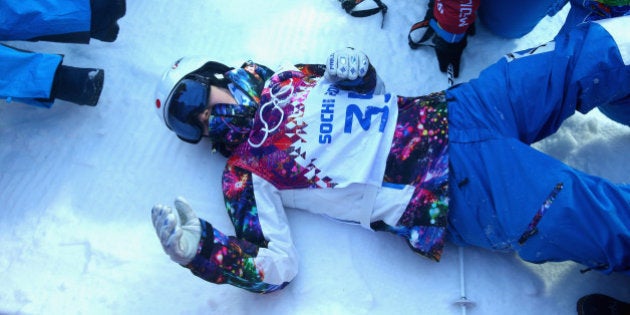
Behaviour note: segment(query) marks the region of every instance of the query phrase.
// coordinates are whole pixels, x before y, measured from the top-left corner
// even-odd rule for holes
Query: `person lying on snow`
[[[153,224],[165,252],[176,262],[200,278],[218,284],[229,284],[254,292],[268,293],[285,287],[297,274],[297,256],[284,208],[299,209],[358,224],[366,228],[399,234],[415,252],[439,262],[445,241],[499,251],[512,250],[528,262],[573,261],[584,265],[586,269],[630,274],[630,187],[583,173],[529,146],[557,131],[563,121],[577,111],[585,114],[600,104],[630,108],[630,34],[626,30],[630,16],[582,24],[564,36],[534,49],[509,54],[482,72],[478,78],[443,91],[417,97],[395,96],[384,91],[384,87],[365,54],[350,48],[331,53],[325,65],[297,64],[294,69],[275,72],[251,61],[236,69],[205,59],[181,58],[167,71],[157,87],[155,105],[166,125],[182,140],[195,143],[208,136],[216,150],[228,157],[222,179],[225,206],[235,228],[236,236],[226,235],[198,216],[183,198],[176,198],[173,208],[157,203],[151,210]]]

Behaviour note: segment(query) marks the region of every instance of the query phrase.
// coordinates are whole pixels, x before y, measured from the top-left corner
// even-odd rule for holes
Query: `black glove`
[[[439,36],[435,35],[432,40],[435,50],[436,55],[438,60],[440,71],[446,72],[449,64],[453,65],[453,75],[456,79],[459,76],[460,62],[463,51],[467,44],[467,40],[465,36],[460,42],[450,43],[446,41]]]

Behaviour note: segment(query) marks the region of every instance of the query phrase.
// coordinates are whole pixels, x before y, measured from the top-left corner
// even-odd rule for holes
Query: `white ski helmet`
[[[158,116],[170,130],[174,131],[180,139],[192,143],[198,143],[202,137],[202,128],[190,116],[198,110],[203,110],[207,105],[210,85],[225,87],[230,81],[223,75],[232,68],[218,62],[210,61],[208,57],[195,56],[180,58],[164,73],[155,91],[155,106]]]

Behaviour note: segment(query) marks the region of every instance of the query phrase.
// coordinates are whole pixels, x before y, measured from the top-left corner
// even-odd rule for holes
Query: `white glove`
[[[197,251],[197,247],[201,237],[201,227],[199,219],[185,199],[178,197],[174,203],[178,215],[174,215],[172,207],[161,205],[155,205],[152,209],[152,219],[155,230],[164,250],[170,257],[174,261],[182,265],[186,265],[191,262],[195,256]]]
[[[369,61],[367,57],[363,52],[350,48],[346,48],[334,52],[330,54],[326,62],[325,78],[332,82],[335,82],[343,80],[353,80],[359,77],[362,77],[366,75],[369,67]]]

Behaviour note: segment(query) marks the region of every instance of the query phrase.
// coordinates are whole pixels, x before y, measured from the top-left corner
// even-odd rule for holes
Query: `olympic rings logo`
[[[293,78],[289,79],[289,84],[283,86],[274,93],[274,89],[277,85],[273,86],[269,88],[270,100],[262,105],[259,111],[260,121],[263,125],[257,132],[262,132],[263,134],[262,139],[257,142],[252,141],[252,136],[247,140],[251,147],[257,148],[261,146],[267,139],[269,135],[277,130],[281,125],[284,119],[284,113],[283,109],[290,101],[295,89],[293,85]],[[268,122],[266,117],[274,118],[272,122]],[[268,110],[272,111],[267,115],[265,115]],[[279,111],[278,115],[273,111]]]

